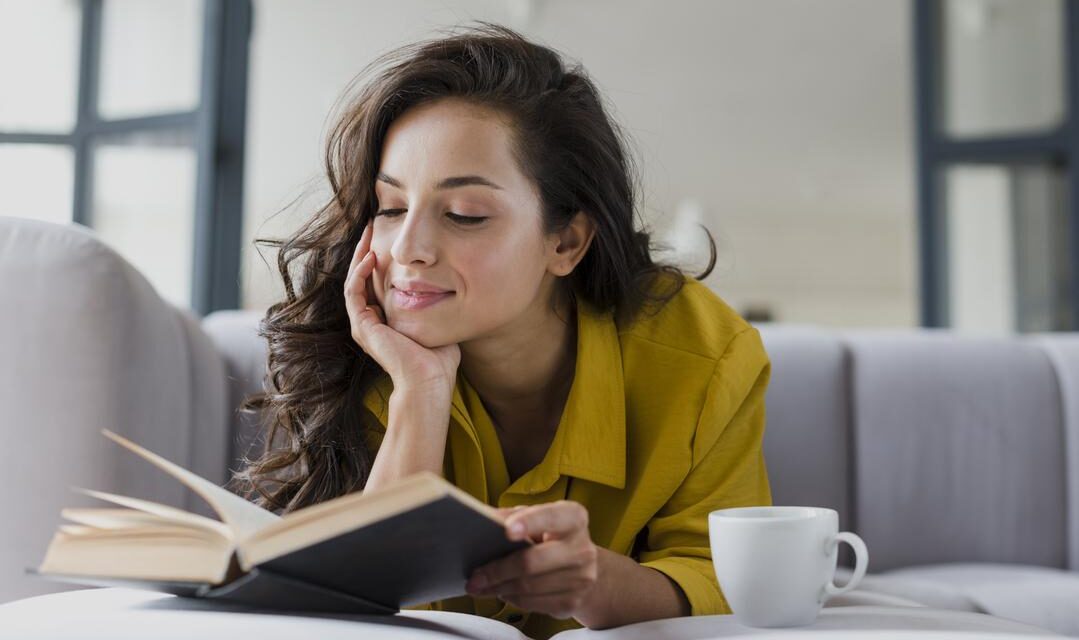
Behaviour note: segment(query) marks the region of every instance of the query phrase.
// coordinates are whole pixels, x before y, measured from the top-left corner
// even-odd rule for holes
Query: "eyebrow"
[[[481,176],[475,175],[469,175],[465,176],[458,176],[445,178],[436,185],[436,189],[440,190],[472,185],[486,186],[495,189],[501,190],[502,187],[487,179]],[[377,179],[398,188],[403,188],[401,182],[390,176],[380,171],[377,175]]]

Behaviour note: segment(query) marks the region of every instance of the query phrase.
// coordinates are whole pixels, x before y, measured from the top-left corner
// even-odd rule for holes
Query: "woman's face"
[[[533,183],[520,172],[511,153],[510,131],[497,113],[456,99],[444,99],[409,109],[392,123],[385,138],[376,185],[377,208],[371,245],[378,261],[370,283],[391,327],[428,347],[458,343],[488,334],[516,320],[545,310],[553,281],[547,267],[557,234],[546,240],[541,227],[541,205]],[[451,293],[439,296],[409,298],[400,290],[422,284]]]

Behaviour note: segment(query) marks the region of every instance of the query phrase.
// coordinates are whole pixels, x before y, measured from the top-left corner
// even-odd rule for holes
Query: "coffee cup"
[[[763,506],[722,509],[709,513],[709,532],[713,563],[720,588],[738,623],[752,627],[791,627],[811,624],[828,598],[853,590],[865,575],[869,558],[865,543],[855,533],[838,531],[838,514],[834,509],[799,506]],[[856,557],[856,565],[851,579],[841,588],[834,584],[839,542],[846,542],[852,546]]]

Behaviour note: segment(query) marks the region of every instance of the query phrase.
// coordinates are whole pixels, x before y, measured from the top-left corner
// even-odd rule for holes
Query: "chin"
[[[431,327],[427,323],[417,322],[411,323],[407,322],[403,323],[398,323],[388,318],[387,323],[390,327],[426,348],[434,348],[451,344],[451,340],[435,327]]]

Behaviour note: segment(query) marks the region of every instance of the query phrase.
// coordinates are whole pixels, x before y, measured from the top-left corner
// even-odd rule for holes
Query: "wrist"
[[[452,399],[454,382],[437,379],[433,379],[420,382],[407,383],[400,385],[395,385],[390,395],[389,402],[407,403],[411,405],[418,403],[422,403],[440,406],[444,403],[448,405]]]
[[[607,621],[609,614],[609,599],[606,593],[605,587],[608,582],[610,566],[609,562],[611,551],[599,545],[592,543],[596,550],[597,575],[596,579],[577,611],[572,617],[587,628],[600,629],[610,626]]]
[[[430,384],[395,388],[388,399],[389,421],[388,430],[403,430],[410,431],[417,429],[426,434],[436,433],[448,428],[452,395],[452,387]]]
[[[390,395],[391,399],[395,396],[407,397],[413,399],[428,397],[439,399],[443,397],[453,398],[453,387],[456,383],[456,379],[449,379],[441,377],[431,377],[433,378],[416,379],[408,381],[403,381],[399,384],[395,381],[393,390]]]

